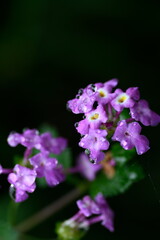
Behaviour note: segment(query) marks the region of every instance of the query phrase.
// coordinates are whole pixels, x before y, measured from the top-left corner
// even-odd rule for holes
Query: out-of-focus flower
[[[35,170],[33,170],[23,166],[21,166],[17,164],[13,169],[13,172],[8,175],[8,180],[11,185],[11,188],[15,187],[15,200],[16,202],[20,202],[26,200],[28,197],[28,193],[33,193],[36,187],[35,180],[37,175]]]
[[[135,104],[130,110],[130,111],[132,118],[136,120],[136,121],[140,121],[143,125],[148,126],[155,126],[159,124],[160,122],[160,115],[159,115],[150,109],[149,106],[148,102],[145,100],[141,100]]]

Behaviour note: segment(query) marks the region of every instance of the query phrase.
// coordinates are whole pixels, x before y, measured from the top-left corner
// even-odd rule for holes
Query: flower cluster
[[[138,154],[142,154],[146,152],[149,148],[149,142],[147,138],[141,134],[141,128],[140,123],[146,126],[156,126],[160,121],[160,116],[151,110],[147,101],[140,98],[140,93],[138,87],[134,87],[128,88],[125,92],[120,89],[113,90],[118,84],[118,79],[112,79],[103,84],[104,83],[97,83],[88,85],[85,89],[80,89],[78,93],[74,99],[68,101],[67,106],[73,113],[78,114],[84,114],[84,119],[74,125],[79,133],[80,133],[82,137],[79,143],[80,146],[88,151],[90,159],[95,163],[104,160],[104,152],[108,149],[110,144],[109,140],[119,141],[121,145],[125,150],[129,150],[135,147]],[[130,117],[126,119],[121,119],[122,113],[125,108],[129,110]]]
[[[13,147],[15,147],[19,144],[23,145],[26,149],[24,153],[24,156],[21,164],[16,164],[12,170],[3,169],[0,165],[0,173],[9,173],[8,178],[9,183],[11,184],[10,191],[12,194],[14,191],[14,197],[16,202],[21,202],[28,198],[28,194],[34,191],[36,187],[35,181],[37,177],[39,178],[44,177],[49,186],[54,186],[58,184],[63,181],[65,177],[64,173],[63,168],[58,162],[56,158],[49,156],[52,154],[59,154],[66,148],[67,142],[63,137],[53,138],[49,132],[41,134],[35,129],[26,129],[22,134],[16,133],[11,133],[8,138],[8,144]],[[36,149],[36,154],[32,151]]]
[[[79,209],[79,210],[74,216],[67,220],[62,223],[59,227],[57,231],[58,235],[63,239],[65,235],[69,232],[72,237],[73,238],[66,238],[69,239],[75,239],[75,238],[74,234],[78,235],[79,232],[83,230],[84,231],[88,230],[91,225],[99,222],[106,228],[113,233],[114,229],[114,214],[110,207],[109,206],[106,200],[100,192],[93,200],[88,195],[83,197],[83,199],[77,201],[77,205]],[[67,230],[69,229],[70,231]]]

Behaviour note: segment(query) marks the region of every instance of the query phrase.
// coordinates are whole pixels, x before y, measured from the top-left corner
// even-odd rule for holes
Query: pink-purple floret
[[[138,87],[131,87],[124,91],[120,89],[113,90],[118,84],[118,79],[112,79],[104,83],[97,83],[88,85],[86,88],[80,90],[76,98],[68,101],[68,107],[73,113],[78,114],[84,114],[84,119],[75,125],[76,129],[82,136],[79,145],[83,148],[89,150],[89,155],[90,159],[96,163],[104,159],[104,153],[109,147],[109,140],[119,141],[122,147],[127,150],[131,149],[135,147],[137,151],[137,154],[142,154],[149,150],[149,143],[148,139],[144,136],[140,134],[141,128],[140,123],[146,126],[157,126],[160,122],[160,116],[156,113],[151,110],[147,101],[140,99],[140,93]],[[122,112],[125,108],[129,109],[130,118],[121,121],[120,117]]]
[[[16,133],[11,133],[7,139],[10,146],[14,147],[20,144],[26,148],[23,161],[24,167],[18,164],[14,167],[12,172],[8,176],[8,180],[15,189],[15,201],[20,202],[26,200],[28,196],[27,192],[31,193],[35,190],[36,186],[35,182],[36,178],[45,177],[46,181],[50,186],[54,186],[62,182],[65,178],[63,167],[59,164],[57,159],[49,156],[52,154],[59,154],[66,148],[67,144],[67,140],[61,137],[53,138],[50,133],[44,133],[40,135],[38,131],[34,129],[26,129],[22,134]],[[32,149],[37,149],[38,153],[34,155],[32,153]],[[30,167],[26,166],[29,162]]]
[[[78,200],[77,203],[77,205],[79,209],[79,211],[72,219],[76,220],[78,222],[79,220],[81,224],[84,221],[88,223],[88,225],[91,225],[96,223],[99,222],[106,228],[110,231],[113,232],[114,230],[114,213],[111,209],[108,203],[104,197],[100,192],[93,200],[88,195],[84,197],[83,198],[82,200]]]

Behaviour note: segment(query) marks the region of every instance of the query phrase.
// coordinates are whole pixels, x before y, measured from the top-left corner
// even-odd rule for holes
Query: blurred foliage
[[[109,178],[103,173],[99,174],[96,178],[91,184],[90,190],[90,194],[93,196],[97,195],[100,191],[101,192],[105,195],[103,196],[110,197],[115,196],[125,192],[133,183],[138,181],[142,179],[144,176],[142,168],[137,164],[133,164],[135,165],[123,165],[122,167],[118,167],[117,166],[115,175],[113,178]]]

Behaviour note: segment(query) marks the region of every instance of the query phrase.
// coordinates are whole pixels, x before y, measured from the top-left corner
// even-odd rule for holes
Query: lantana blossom
[[[8,176],[8,180],[11,185],[9,189],[16,189],[15,201],[18,202],[23,201],[28,198],[27,192],[33,192],[35,189],[35,180],[38,176],[38,178],[45,177],[46,181],[49,186],[55,186],[60,183],[65,179],[64,171],[62,165],[59,164],[57,159],[50,157],[50,154],[54,154],[56,155],[61,153],[66,147],[67,143],[66,139],[61,137],[53,138],[49,132],[41,134],[35,129],[25,129],[22,134],[14,132],[10,133],[7,140],[10,146],[15,147],[19,144],[25,147],[24,155],[21,162],[22,166],[18,164],[12,169],[14,170],[0,168],[0,172],[9,174]],[[37,154],[34,153],[34,149],[38,150]]]
[[[47,153],[38,153],[29,159],[30,164],[33,166],[35,171],[36,171],[37,175],[37,177],[45,177],[45,178],[47,182],[50,186],[54,186],[58,184],[64,180],[65,178],[65,174],[64,176],[63,170],[61,165],[59,165],[57,159],[49,157]]]
[[[80,219],[80,222],[82,222],[86,220],[88,220],[89,225],[91,225],[98,222],[101,222],[102,225],[110,231],[113,232],[114,230],[114,214],[109,205],[107,201],[102,194],[103,193],[98,193],[93,200],[88,195],[83,197],[83,199],[79,200],[77,200],[77,205],[79,209],[79,212],[74,216],[70,219],[73,219],[78,222]]]
[[[133,119],[137,120],[135,121],[140,121],[143,125],[148,126],[155,126],[159,124],[160,122],[160,116],[149,108],[149,105],[147,101],[142,99],[134,105],[130,110],[130,113]]]
[[[80,91],[76,98],[79,100],[71,99],[68,103],[72,112],[77,114],[82,112],[84,115],[84,119],[75,124],[76,130],[80,133],[82,138],[79,143],[79,146],[85,149],[89,149],[89,158],[93,160],[94,163],[98,163],[98,162],[103,160],[105,156],[104,152],[108,150],[111,139],[115,141],[119,141],[123,148],[127,150],[131,149],[135,146],[138,154],[142,154],[146,152],[149,148],[149,143],[147,138],[139,133],[141,129],[139,122],[146,126],[156,126],[160,121],[160,116],[151,110],[150,109],[147,101],[140,99],[140,92],[138,87],[131,87],[124,91],[118,88],[113,91],[113,89],[117,86],[118,80],[116,79],[112,79],[104,83],[99,82],[97,83],[88,85],[86,88],[80,90]],[[84,106],[81,101],[86,95],[91,98],[85,98],[85,102],[86,106],[85,111],[80,111],[74,110]],[[127,122],[121,122],[121,119],[125,119],[124,118],[123,112],[124,108],[128,110],[130,116],[124,120]],[[72,106],[73,100],[77,101],[77,105]]]
[[[36,187],[35,181],[37,175],[35,170],[34,169],[30,169],[26,167],[22,166],[18,164],[13,168],[13,172],[8,175],[8,181],[11,185],[11,187],[14,186],[15,190],[15,200],[16,202],[20,202],[26,200],[28,197],[28,193],[33,193]]]
[[[145,136],[141,135],[140,136],[141,128],[140,123],[134,122],[127,124],[125,120],[121,120],[118,125],[112,138],[112,140],[119,141],[121,145],[125,150],[129,150],[135,147],[137,151],[138,154],[140,155],[144,153],[149,150],[149,142],[147,138]]]
[[[115,93],[115,97],[111,102],[111,106],[112,104],[113,108],[119,112],[123,110],[123,108],[130,108],[134,106],[135,102],[135,100],[138,100],[139,98],[140,97],[138,88],[134,87],[135,88],[130,88],[125,92],[124,92],[120,89],[116,89]]]
[[[95,161],[95,162],[99,162],[99,161],[103,160],[104,156],[101,151],[102,150],[107,150],[109,147],[109,143],[106,139],[107,133],[105,130],[99,130],[101,129],[96,130],[94,129],[90,129],[88,134],[87,134],[80,140],[79,145],[83,148],[88,149],[90,151],[90,155],[91,159]]]
[[[87,112],[85,116],[86,117],[85,119],[79,122],[77,128],[76,128],[78,132],[82,134],[82,135],[87,134],[90,128],[93,129],[98,129],[101,124],[106,122],[107,120],[107,116],[105,111],[102,105],[98,105],[100,106],[96,106],[98,107],[92,111],[91,110],[88,114]]]

